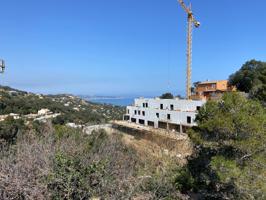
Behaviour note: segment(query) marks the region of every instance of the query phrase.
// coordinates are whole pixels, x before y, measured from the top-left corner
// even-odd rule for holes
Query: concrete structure
[[[130,106],[127,106],[127,114],[124,115],[124,120],[133,123],[149,126],[155,128],[159,128],[177,131],[178,132],[186,132],[187,127],[191,127],[196,125],[195,120],[197,112],[203,105],[206,101],[200,101],[173,99],[161,99],[157,98],[153,99],[140,98],[134,100],[134,105]]]
[[[210,81],[200,82],[196,84],[196,87],[194,93],[191,97],[191,99],[198,100],[204,100],[217,99],[221,97],[225,92],[229,92],[234,91],[237,89],[233,87],[230,87],[227,80],[220,80],[218,81]]]
[[[16,119],[20,119],[20,115],[15,113],[10,113],[9,116],[12,117],[14,118],[12,119],[18,120]]]

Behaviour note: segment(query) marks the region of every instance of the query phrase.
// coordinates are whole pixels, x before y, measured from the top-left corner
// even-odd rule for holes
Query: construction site
[[[265,1],[203,1],[184,0],[108,1],[62,1],[47,0],[18,2],[2,1],[2,29],[0,41],[0,200],[28,199],[103,200],[158,200],[244,199],[248,200],[266,199],[266,83],[265,40],[266,27],[261,26],[266,16],[263,10],[266,6]],[[191,37],[194,30],[197,37]]]
[[[132,106],[127,106],[126,113],[123,118],[124,122],[119,123],[119,126],[135,129],[137,124],[137,128],[145,130],[145,126],[155,131],[159,131],[172,132],[181,134],[186,133],[188,128],[192,127],[197,125],[195,121],[197,113],[207,100],[219,99],[224,93],[237,90],[233,87],[230,87],[227,80],[210,81],[196,82],[194,89],[191,82],[192,78],[192,36],[193,28],[200,28],[200,22],[195,17],[192,11],[192,5],[186,6],[183,0],[177,0],[187,15],[187,41],[186,60],[187,64],[186,69],[186,99],[175,98],[171,99],[151,98],[136,98]]]
[[[209,100],[218,99],[226,92],[237,90],[232,87],[230,87],[227,80],[209,81],[197,82],[192,88],[192,69],[192,33],[194,28],[199,28],[201,24],[194,15],[191,4],[187,6],[183,0],[178,0],[178,2],[184,11],[187,17],[187,31],[186,42],[187,46],[186,53],[186,75],[186,95],[185,99],[175,98],[171,99],[151,98],[141,98],[135,99],[133,105],[127,106],[126,111],[123,117],[123,121],[112,121],[112,127],[114,128],[139,137],[141,136],[160,145],[163,145],[163,148],[167,148],[172,150],[176,148],[176,145],[173,141],[187,140],[187,130],[192,127],[197,125],[195,120],[198,112],[203,105]],[[0,59],[1,74],[5,71],[5,61]]]
[[[186,5],[183,0],[178,0],[178,2],[184,11],[187,17],[187,31],[186,42],[187,46],[186,53],[186,89],[185,87],[186,95],[185,99],[174,98],[172,99],[150,98],[141,98],[135,99],[133,105],[127,106],[125,115],[123,117],[124,121],[119,124],[129,128],[134,128],[136,123],[140,128],[149,127],[147,128],[166,130],[167,132],[186,133],[187,129],[197,125],[195,121],[197,113],[207,100],[219,99],[224,93],[237,90],[229,85],[227,80],[208,81],[198,82],[192,88],[192,33],[194,28],[197,29],[201,25],[194,15],[191,4]],[[1,73],[3,73],[5,69],[5,60],[0,60]]]

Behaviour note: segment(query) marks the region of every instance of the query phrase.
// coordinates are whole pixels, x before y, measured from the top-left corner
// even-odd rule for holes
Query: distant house
[[[51,114],[51,111],[48,109],[42,109],[38,111],[38,115],[44,115]]]
[[[74,107],[73,110],[78,111],[80,111],[80,108],[76,107]]]
[[[20,119],[20,115],[15,113],[11,113],[8,115],[14,118],[12,119],[16,119],[14,120],[19,119]]]
[[[206,81],[197,83],[196,86],[194,93],[191,97],[191,99],[196,100],[205,100],[216,99],[221,97],[223,93],[227,92],[234,91],[237,89],[234,87],[229,86],[229,85],[227,80],[220,80],[218,81]]]
[[[12,96],[14,96],[18,94],[18,92],[13,90],[12,91],[8,91],[8,94]]]
[[[78,125],[74,123],[68,123],[65,125],[71,128],[82,128],[85,126],[81,125]]]
[[[19,114],[11,113],[10,114],[2,115],[0,115],[0,121],[4,121],[9,117],[11,117],[16,120],[21,118]]]

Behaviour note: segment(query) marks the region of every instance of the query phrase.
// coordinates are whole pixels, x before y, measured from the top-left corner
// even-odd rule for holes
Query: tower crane
[[[0,60],[0,73],[4,73],[5,69],[5,61],[1,59]]]
[[[191,75],[192,57],[192,36],[193,26],[194,24],[195,28],[199,28],[200,24],[200,22],[196,20],[193,14],[191,3],[189,7],[186,6],[183,0],[178,0],[178,1],[187,14],[188,17],[187,18],[188,22],[187,27],[187,69],[186,88],[186,98],[189,99],[191,98]]]

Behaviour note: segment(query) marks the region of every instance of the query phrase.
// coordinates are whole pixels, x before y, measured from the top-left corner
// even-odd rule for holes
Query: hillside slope
[[[110,120],[121,119],[124,112],[124,108],[122,107],[110,105],[102,105],[94,103],[89,102],[72,95],[43,95],[30,93],[14,89],[7,87],[0,87],[0,115],[6,115],[12,113],[20,115],[26,115],[38,113],[37,112],[42,109],[48,109],[53,113],[60,113],[60,115],[52,121],[56,124],[64,124],[69,122],[73,123],[82,124],[96,124],[108,122]]]

